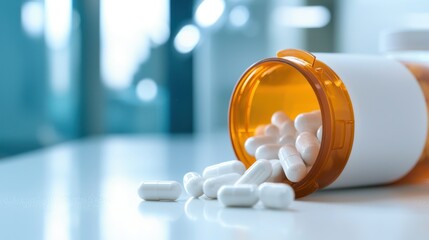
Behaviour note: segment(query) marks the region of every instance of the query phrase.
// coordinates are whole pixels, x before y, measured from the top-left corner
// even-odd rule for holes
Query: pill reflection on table
[[[152,201],[141,201],[138,207],[140,214],[144,217],[149,217],[167,221],[174,221],[178,219],[183,215],[183,211],[184,203],[182,202],[172,202]]]
[[[228,227],[243,228],[258,228],[261,226],[257,226],[260,224],[259,218],[264,215],[260,210],[241,208],[222,208],[219,212],[219,220],[222,226]]]
[[[204,209],[205,201],[201,199],[190,197],[186,202],[184,206],[184,211],[188,219],[195,221],[204,219]]]
[[[264,234],[264,238],[254,238],[257,239],[267,239],[267,236],[273,235],[277,235],[280,233],[293,232],[296,226],[295,221],[296,215],[292,211],[294,210],[287,210],[290,212],[287,212],[265,209],[258,208],[258,204],[256,209],[237,208],[222,208],[219,212],[219,221],[221,226],[233,228],[248,229],[256,233],[260,233]]]
[[[203,202],[204,200],[204,204],[203,211],[204,219],[209,222],[218,222],[219,220],[219,212],[222,208],[217,200],[209,199],[204,199],[204,197],[202,197]]]

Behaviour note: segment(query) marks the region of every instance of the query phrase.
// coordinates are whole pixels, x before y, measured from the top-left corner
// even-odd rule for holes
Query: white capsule
[[[245,172],[246,168],[242,162],[237,160],[231,160],[206,167],[203,172],[203,178],[207,179],[210,178],[230,173],[236,173],[240,175],[241,175]]]
[[[316,134],[317,138],[319,141],[320,143],[322,141],[323,129],[323,128],[321,125],[318,129]]]
[[[202,195],[203,193],[202,187],[204,179],[198,173],[194,172],[189,172],[185,174],[183,178],[183,183],[185,191],[191,196],[194,197],[198,197]]]
[[[278,142],[280,145],[295,144],[295,141],[296,139],[295,135],[284,135],[280,137]]]
[[[257,186],[248,184],[241,185],[223,186],[218,190],[218,199],[224,206],[229,207],[251,207],[257,203],[259,199],[258,195]]]
[[[251,184],[258,185],[266,181],[271,175],[272,169],[271,164],[268,160],[262,159],[258,160],[250,166],[242,176],[236,181],[235,185],[244,184]]]
[[[254,135],[257,136],[263,136],[265,133],[265,129],[266,125],[259,125],[255,128]]]
[[[281,183],[262,183],[258,189],[259,193],[259,197],[262,203],[266,208],[281,209],[285,209],[294,201],[295,195],[293,188],[287,184]]]
[[[295,119],[294,123],[295,127],[298,132],[302,132],[306,131],[311,133],[316,134],[317,131],[319,127],[322,123],[321,113],[320,110],[316,110],[311,112],[299,114]]]
[[[306,166],[299,153],[293,145],[286,145],[282,147],[281,147],[279,151],[279,159],[286,176],[291,182],[298,182],[303,179],[306,175],[307,171]]]
[[[265,181],[267,182],[283,182],[286,178],[286,177],[280,162],[278,159],[271,159],[273,160],[269,160],[271,164],[272,168],[272,172],[270,177]]]
[[[285,113],[281,111],[278,111],[274,113],[271,118],[271,123],[279,127],[285,122],[291,121],[291,120]]]
[[[252,136],[254,137],[250,137],[245,141],[245,145],[244,145],[246,150],[249,155],[254,156],[257,148],[262,145],[270,143],[276,143],[277,141],[277,137],[271,136]]]
[[[152,201],[172,201],[176,200],[180,197],[182,190],[180,183],[173,181],[143,181],[140,186],[138,190],[138,194],[143,200]]]
[[[307,132],[303,132],[297,137],[295,146],[307,166],[309,166],[313,165],[317,158],[320,148],[320,144],[318,140],[314,134]]]
[[[265,144],[258,147],[255,153],[255,158],[258,159],[276,159],[278,156],[278,152],[281,146],[280,144],[271,143],[269,144]]]
[[[203,184],[203,191],[206,196],[210,198],[217,198],[217,193],[220,188],[221,187],[225,185],[233,185],[241,176],[240,174],[234,173],[230,173],[219,176],[210,178],[205,180]]]
[[[278,137],[279,135],[279,129],[276,125],[270,124],[269,124],[265,126],[264,130],[264,134],[267,136],[271,136]]]
[[[294,122],[292,121],[288,121],[283,123],[282,124],[279,128],[279,132],[280,136],[287,135],[291,135],[295,136],[297,132],[296,128],[295,130]]]

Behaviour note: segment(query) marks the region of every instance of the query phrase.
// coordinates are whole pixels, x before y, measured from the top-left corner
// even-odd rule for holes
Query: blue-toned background
[[[245,69],[251,64],[263,58],[274,56],[276,51],[285,48],[298,48],[315,51],[367,53],[378,53],[378,35],[383,29],[402,28],[429,28],[429,2],[424,0],[373,1],[369,0],[268,0],[120,0],[1,0],[0,5],[0,157],[19,153],[82,137],[121,133],[151,134],[156,133],[202,133],[226,130],[229,98],[235,83]]]

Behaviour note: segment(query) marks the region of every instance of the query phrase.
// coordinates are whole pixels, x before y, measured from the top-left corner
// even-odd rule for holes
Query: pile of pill
[[[320,110],[299,114],[293,122],[284,112],[275,112],[272,116],[270,124],[258,126],[255,130],[255,134],[246,140],[244,147],[250,156],[255,156],[256,160],[247,170],[241,161],[233,160],[206,167],[201,175],[195,172],[190,172],[184,175],[183,182],[185,190],[190,196],[197,198],[203,195],[209,198],[217,199],[226,207],[253,207],[259,200],[264,207],[274,209],[286,209],[294,199],[295,195],[293,189],[288,184],[282,183],[286,178],[292,182],[297,182],[303,179],[315,161],[319,152],[322,133],[322,126]],[[143,181],[138,190],[138,194],[142,199],[152,201],[175,201],[180,197],[182,190],[180,183],[173,181]]]
[[[271,123],[266,125],[259,125],[255,130],[255,135],[247,139],[245,143],[245,148],[248,154],[255,157],[257,160],[262,159],[278,159],[288,180],[292,182],[298,182],[304,178],[315,162],[319,152],[322,135],[322,120],[320,110],[299,114],[293,122],[284,112],[279,111],[274,113],[271,118]]]
[[[286,209],[294,199],[294,191],[289,185],[282,183],[266,182],[272,180],[280,180],[285,178],[274,177],[272,165],[271,161],[262,159],[255,162],[250,168],[246,170],[244,165],[241,161],[233,160],[206,167],[201,175],[195,172],[189,172],[184,175],[183,180],[184,190],[192,197],[197,198],[203,195],[212,199],[218,199],[224,206],[233,207],[252,207],[260,200],[265,208],[280,209]],[[157,201],[172,201],[176,200],[180,197],[182,189],[180,183],[173,181],[144,181],[140,186],[138,192],[139,196],[144,200]],[[275,172],[275,174],[284,176],[283,171]]]

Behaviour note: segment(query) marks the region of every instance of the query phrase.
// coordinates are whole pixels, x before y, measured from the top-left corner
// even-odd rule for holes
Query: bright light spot
[[[164,44],[168,39],[170,35],[170,30],[168,24],[166,23],[167,24],[160,25],[157,29],[150,32],[150,38],[154,46],[158,46]]]
[[[224,0],[203,0],[197,8],[195,14],[195,20],[198,25],[202,27],[208,27],[216,23],[219,19],[223,13],[225,8],[225,4]]]
[[[200,41],[200,32],[198,28],[195,26],[190,24],[183,27],[182,28],[177,34],[174,40],[174,45],[177,51],[184,54],[192,51]]]
[[[231,24],[236,27],[241,27],[245,25],[248,22],[250,15],[248,8],[245,6],[235,6],[231,11],[229,15],[229,19]]]
[[[21,23],[24,30],[28,35],[32,37],[36,37],[40,36],[43,32],[44,24],[44,13],[43,4],[40,2],[32,1],[28,1],[30,2],[26,2],[22,5],[21,12]]]
[[[71,78],[72,74],[71,73],[71,50],[67,49],[62,51],[53,51],[49,52],[49,66],[48,70],[50,86],[54,94],[60,95],[64,95],[70,90]]]
[[[157,96],[158,88],[156,82],[151,79],[144,79],[140,81],[139,81],[136,87],[136,91],[137,97],[141,100],[146,102],[148,101],[152,101]]]
[[[49,66],[48,70],[50,86],[54,93],[60,95],[66,93],[69,89],[71,78],[71,57],[70,53],[71,49],[69,43],[71,34],[73,10],[72,9],[72,0],[45,0],[45,33],[44,31],[46,44],[49,49],[48,54]]]
[[[71,30],[72,6],[72,0],[45,0],[45,4],[46,18],[45,27],[46,31],[45,34],[47,44],[50,48],[55,49],[59,49],[63,48],[67,45],[70,35]]]
[[[101,69],[103,82],[107,87],[118,90],[127,88],[131,85],[134,75],[145,61],[150,57],[151,47],[155,47],[164,44],[168,39],[170,35],[169,22],[169,0],[124,0],[120,1],[110,0],[100,0],[101,28]]]
[[[287,27],[306,28],[320,28],[325,26],[329,23],[331,16],[329,11],[326,7],[322,6],[296,6],[294,7],[284,7],[278,8],[274,10],[274,18],[276,21],[280,21],[281,24]]]

